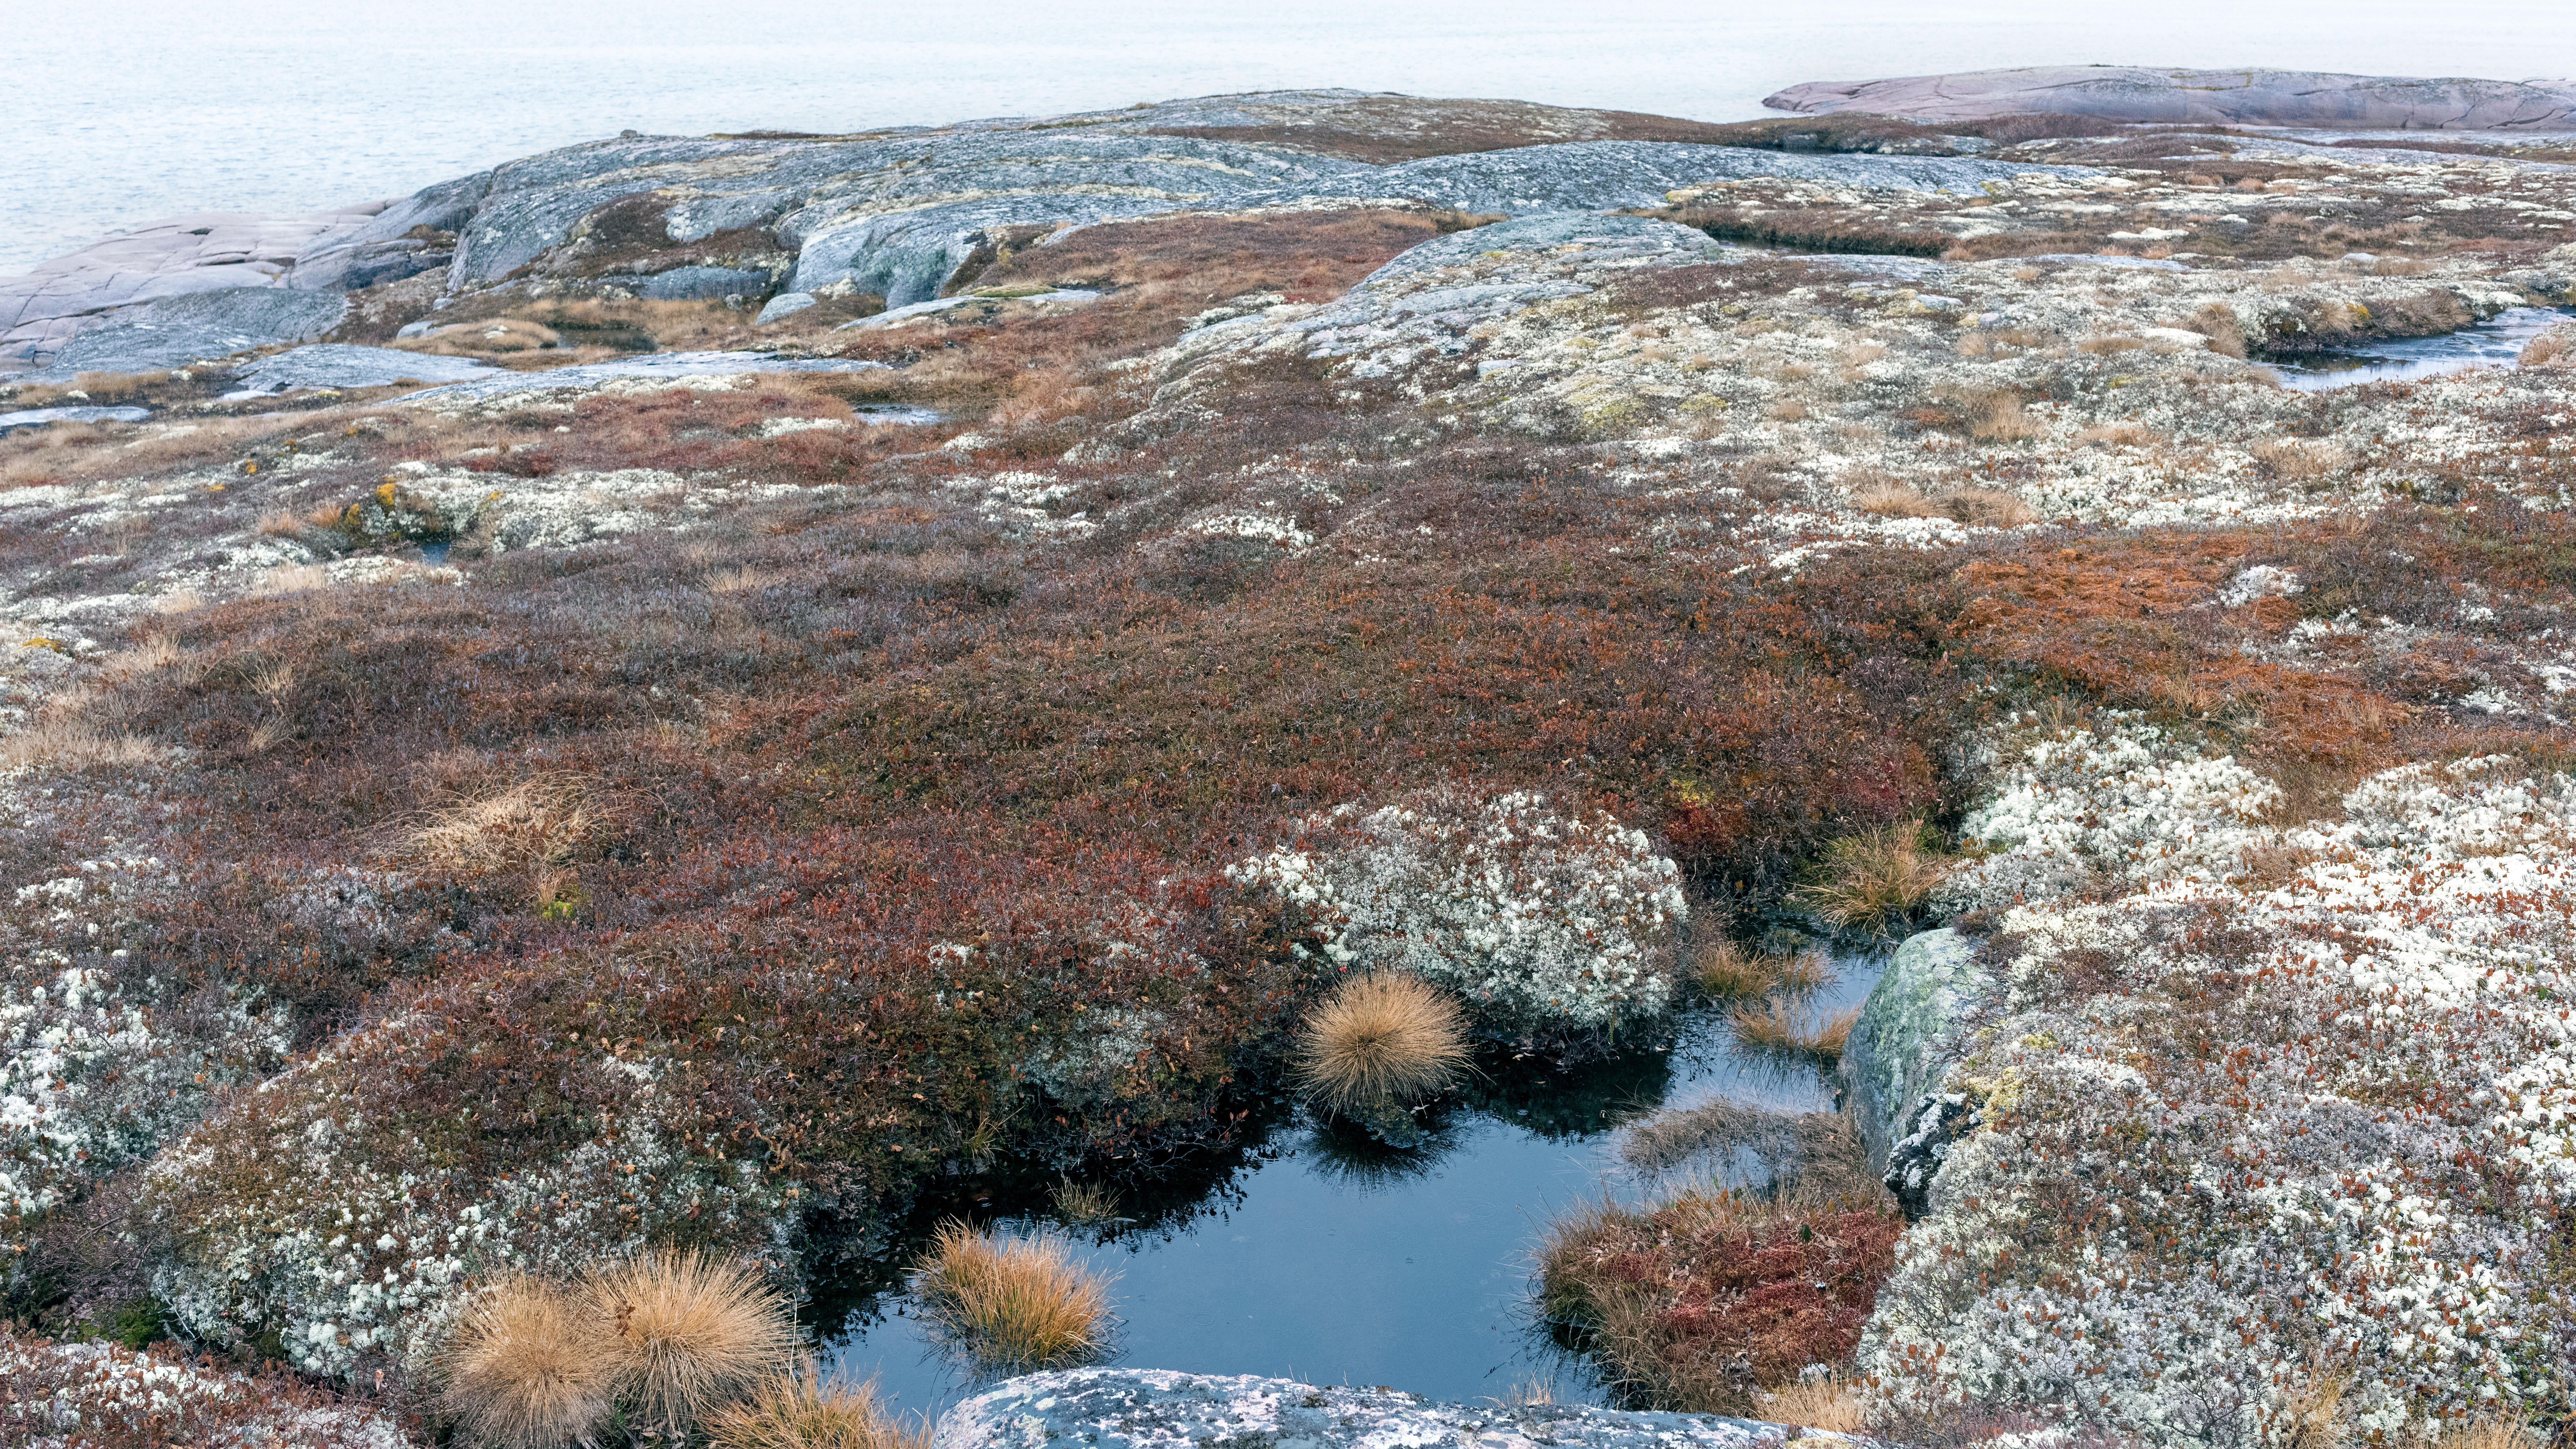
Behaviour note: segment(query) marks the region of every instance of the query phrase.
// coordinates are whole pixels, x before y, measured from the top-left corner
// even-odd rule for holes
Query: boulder
[[[1957,1059],[1958,1032],[1968,1011],[1995,985],[1992,972],[1978,963],[1975,942],[1957,930],[1945,928],[1914,934],[1898,946],[1847,1037],[1838,1077],[1843,1109],[1857,1120],[1874,1171],[1887,1171],[1894,1145],[1916,1131],[1927,1098],[1938,1094],[1944,1075]]]
[[[2070,114],[2122,122],[2207,123],[2350,129],[2537,130],[2576,128],[2576,86],[2566,82],[2512,82],[2459,78],[2387,77],[2266,69],[2198,70],[2108,66],[2061,66],[1980,71],[1850,82],[1808,82],[1775,93],[1763,102],[1774,109],[1809,113],[1850,110],[1928,121],[1970,121],[2025,114]]]
[[[260,347],[320,337],[338,323],[349,308],[345,296],[279,287],[244,287],[192,293],[119,310],[113,317],[74,334],[58,348],[42,376],[65,378],[81,372],[135,372],[178,368]]]
[[[813,293],[792,291],[780,294],[770,299],[755,319],[755,325],[768,325],[818,305],[819,300]]]
[[[641,296],[650,300],[712,300],[732,296],[755,298],[765,296],[770,289],[771,279],[768,272],[709,266],[687,266],[646,278],[638,289]]]
[[[1385,1449],[1389,1446],[1467,1445],[1487,1449],[1751,1449],[1800,1435],[1847,1443],[1843,1436],[1713,1415],[1621,1411],[1573,1405],[1480,1406],[1444,1404],[1392,1389],[1313,1386],[1288,1380],[1129,1369],[1074,1369],[1013,1378],[948,1410],[935,1428],[932,1449],[1329,1449]]]

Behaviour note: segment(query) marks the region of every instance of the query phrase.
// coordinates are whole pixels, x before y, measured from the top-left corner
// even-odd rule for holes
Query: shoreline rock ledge
[[[936,1427],[932,1449],[1297,1449],[1382,1449],[1386,1446],[1459,1444],[1488,1449],[1756,1449],[1799,1437],[1850,1444],[1843,1435],[1712,1415],[1617,1410],[1556,1404],[1478,1406],[1440,1403],[1392,1389],[1318,1386],[1262,1377],[1201,1375],[1164,1370],[1091,1368],[1040,1373],[1012,1379],[949,1410]]]
[[[2059,66],[1991,70],[1849,82],[1807,82],[1774,93],[1763,104],[1776,110],[1817,113],[1852,110],[1924,121],[1971,121],[2032,114],[2079,115],[2113,122],[2188,123],[2401,130],[2576,130],[2576,83],[2564,79],[2511,82],[2486,79],[2395,77],[2265,69],[2197,70],[2120,66]]]

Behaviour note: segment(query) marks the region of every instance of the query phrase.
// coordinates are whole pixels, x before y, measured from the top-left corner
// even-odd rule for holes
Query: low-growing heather
[[[1850,1359],[1881,1284],[1891,1270],[1902,1221],[1892,1209],[1853,1204],[1793,1206],[1722,1191],[1692,1191],[1644,1211],[1603,1204],[1558,1222],[1542,1254],[1541,1302],[1549,1318],[1582,1329],[1611,1379],[1641,1405],[1698,1412],[1756,1415],[1767,1392],[1797,1384],[1811,1365],[1837,1365]]]

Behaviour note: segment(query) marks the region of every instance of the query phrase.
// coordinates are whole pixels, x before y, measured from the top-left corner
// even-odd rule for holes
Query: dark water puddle
[[[1034,1209],[993,1216],[1006,1232],[1062,1231],[1091,1266],[1117,1276],[1111,1292],[1121,1323],[1112,1364],[1395,1387],[1450,1401],[1501,1398],[1536,1382],[1565,1404],[1608,1401],[1587,1360],[1559,1343],[1531,1312],[1535,1256],[1552,1219],[1589,1198],[1637,1199],[1645,1189],[1617,1159],[1614,1127],[1658,1106],[1684,1106],[1721,1096],[1786,1111],[1830,1110],[1833,1096],[1818,1071],[1739,1051],[1714,1007],[1687,1012],[1676,1042],[1572,1076],[1490,1080],[1444,1116],[1427,1149],[1400,1155],[1292,1109],[1246,1144],[1239,1157],[1154,1200],[1144,1194],[1122,1209],[1141,1220],[1068,1230]],[[875,1377],[900,1411],[934,1416],[985,1383],[944,1355],[900,1287],[907,1246],[875,1266],[875,1291],[851,1294],[824,1349],[825,1364],[854,1381]],[[1861,1004],[1884,959],[1853,955],[1811,1006],[1824,1014]]]
[[[2576,308],[2525,307],[2508,309],[2483,323],[2438,336],[2377,343],[2359,350],[2303,356],[2297,364],[2271,363],[2284,386],[2296,390],[2326,390],[2384,381],[2409,381],[2479,367],[2512,365],[2532,338],[2554,326],[2576,318]]]

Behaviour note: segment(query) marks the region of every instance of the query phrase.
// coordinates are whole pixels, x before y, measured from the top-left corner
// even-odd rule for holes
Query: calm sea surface
[[[861,0],[431,0],[344,0],[321,6],[222,6],[174,0],[0,0],[0,275],[80,245],[119,225],[189,210],[293,211],[394,194],[543,149],[632,129],[669,133],[771,128],[825,131],[1086,109],[1217,92],[1330,85],[1444,96],[1500,96],[1729,120],[1760,114],[1760,97],[1788,83],[2036,63],[2278,65],[2384,73],[2520,76],[2576,70],[2576,7],[2554,0],[2437,4],[2344,0],[2091,6],[2055,0],[1835,0],[1623,0],[1297,0],[1268,4],[992,0],[963,5]]]

